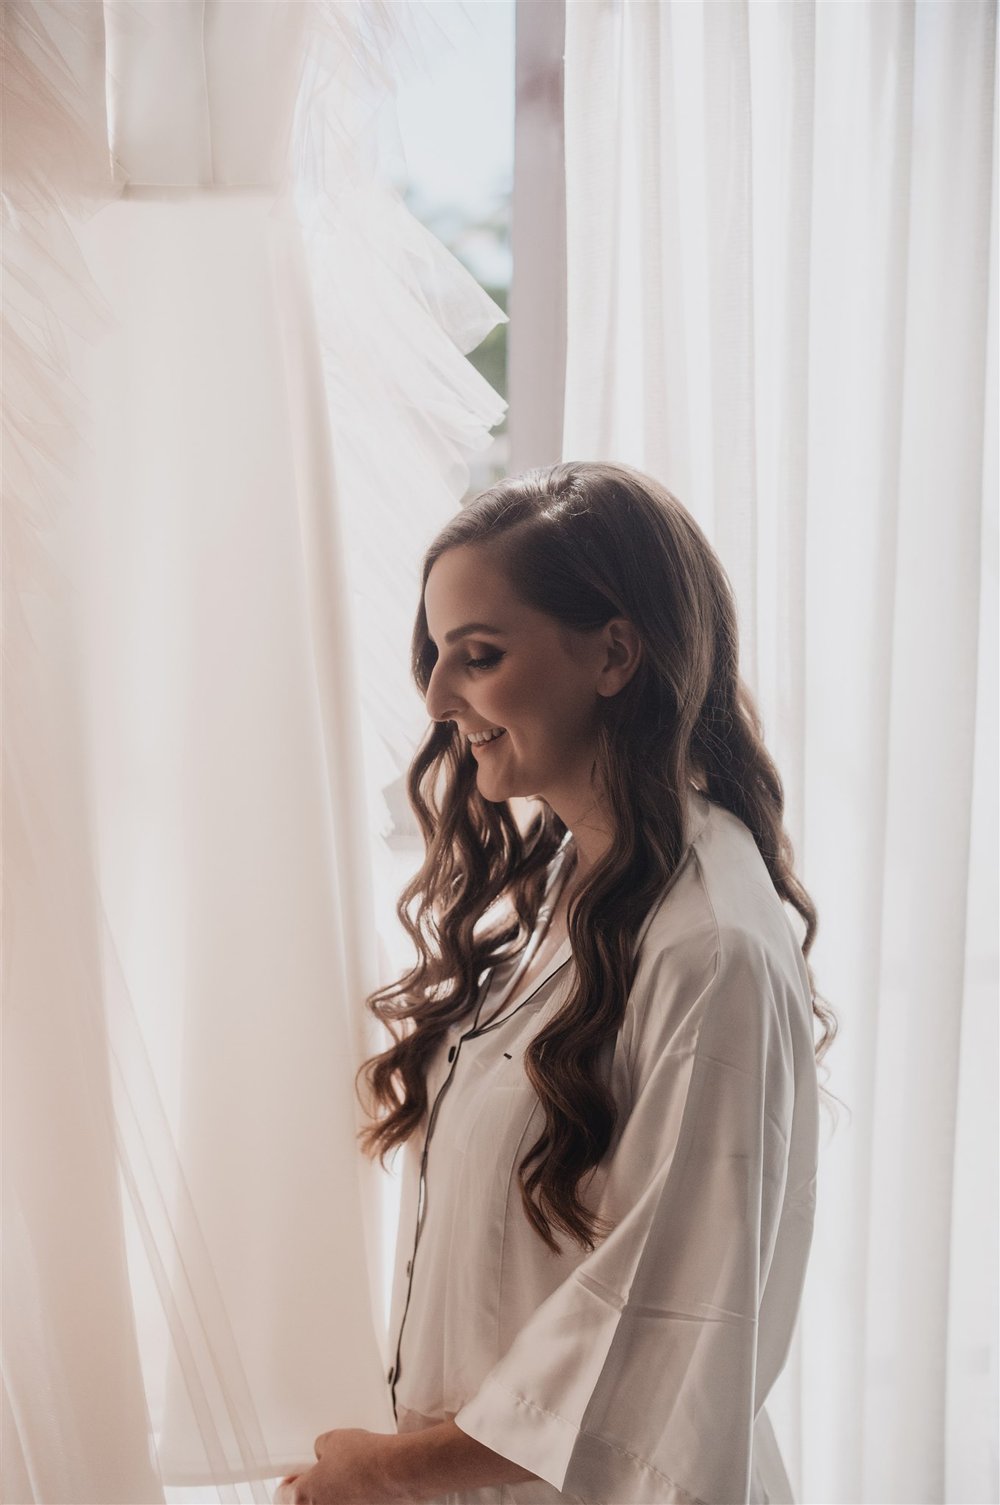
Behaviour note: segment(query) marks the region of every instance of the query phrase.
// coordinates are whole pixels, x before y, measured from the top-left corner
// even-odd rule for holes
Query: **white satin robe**
[[[763,1402],[785,1361],[798,1311],[813,1229],[818,1150],[818,1096],[809,983],[798,940],[748,829],[729,812],[694,791],[688,796],[685,855],[676,877],[643,923],[638,970],[611,1058],[611,1085],[621,1113],[611,1147],[582,1189],[588,1205],[617,1224],[590,1255],[557,1231],[562,1256],[549,1253],[524,1215],[515,1171],[545,1120],[520,1063],[532,1037],[568,997],[573,963],[567,939],[530,995],[476,1034],[471,1020],[453,1028],[429,1068],[429,1119],[404,1147],[403,1188],[390,1327],[393,1362],[388,1379],[400,1432],[452,1418],[463,1431],[537,1475],[537,1480],[447,1494],[447,1505],[569,1501],[679,1505],[792,1500],[791,1489]],[[489,1020],[504,979],[499,971],[485,981],[478,1017]],[[417,1229],[422,1178],[425,1219]],[[550,868],[551,892],[561,855]]]

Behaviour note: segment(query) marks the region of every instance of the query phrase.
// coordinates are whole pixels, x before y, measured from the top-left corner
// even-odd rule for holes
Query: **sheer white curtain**
[[[0,9],[3,105],[3,642],[2,1387],[0,1493],[7,1503],[271,1500],[267,1480],[310,1464],[314,1436],[333,1425],[393,1430],[385,1376],[382,1212],[387,1177],[359,1155],[354,1070],[384,1040],[361,1013],[364,995],[396,976],[387,958],[396,926],[380,874],[392,870],[387,799],[426,723],[407,665],[421,550],[462,498],[470,453],[487,443],[504,405],[464,356],[504,315],[388,189],[381,155],[403,17],[392,6],[351,0],[6,1]]]
[[[842,1023],[824,1081],[846,1107],[824,1133],[816,1238],[796,1341],[771,1409],[800,1502],[979,1502],[997,1499],[997,452],[996,5],[979,1],[858,4],[566,0],[564,78],[568,294],[564,458],[617,458],[657,474],[697,516],[720,552],[739,596],[744,675],[756,692],[785,785],[787,819],[800,873],[818,905],[817,983]]]

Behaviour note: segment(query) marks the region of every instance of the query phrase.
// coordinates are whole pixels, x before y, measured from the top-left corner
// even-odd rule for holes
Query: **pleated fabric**
[[[567,366],[563,458],[623,460],[655,474],[694,514],[719,552],[738,597],[742,674],[758,698],[766,741],[784,780],[785,824],[820,921],[810,963],[843,1029],[820,1074],[840,1103],[825,1140],[815,1246],[791,1357],[769,1405],[799,1500],[884,1501],[991,1499],[997,1494],[996,1200],[982,1189],[996,1184],[997,808],[997,7],[993,0],[732,4],[566,4]]]
[[[407,667],[421,546],[453,511],[504,404],[464,356],[503,315],[388,187],[377,147],[380,112],[391,107],[399,19],[387,5],[180,0],[168,5],[14,2],[4,5],[4,505],[3,1498],[21,1501],[156,1501],[172,1486],[203,1485],[225,1500],[271,1498],[263,1482],[309,1464],[314,1436],[333,1425],[392,1429],[384,1376],[383,1173],[359,1155],[354,1070],[383,1040],[362,1014],[363,996],[390,979],[374,869],[389,822],[385,792],[407,764],[426,722]]]

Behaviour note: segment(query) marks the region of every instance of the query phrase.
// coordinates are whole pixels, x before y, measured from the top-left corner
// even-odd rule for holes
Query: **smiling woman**
[[[432,1451],[451,1505],[509,1501],[674,1502],[791,1498],[763,1402],[786,1357],[811,1241],[818,1141],[816,1065],[836,1027],[815,991],[807,957],[818,923],[782,825],[783,789],[738,665],[736,615],[727,575],[695,521],[663,486],[624,465],[570,462],[501,482],[466,505],[428,549],[412,646],[412,672],[434,725],[410,767],[407,790],[426,842],[425,861],[396,906],[420,956],[411,972],[367,1000],[396,1043],[364,1064],[372,1123],[360,1136],[369,1154],[404,1145],[403,1191],[391,1318],[397,1483],[417,1486]],[[510,811],[517,797],[540,805],[523,832]],[[462,1454],[458,1431],[497,1457]],[[785,902],[806,926],[797,936]]]
[[[432,666],[425,694],[426,709],[436,721],[454,721],[459,735],[469,740],[483,776],[478,786],[485,799],[542,798],[574,834],[583,865],[589,868],[607,844],[608,832],[591,812],[597,807],[592,780],[600,702],[621,690],[638,666],[639,644],[634,626],[625,617],[614,617],[598,629],[580,632],[567,627],[551,614],[527,603],[515,590],[508,575],[486,544],[455,545],[437,556],[425,580],[424,599]],[[462,615],[475,602],[497,626],[475,620],[445,631],[441,641],[456,644],[475,632],[503,641],[503,649],[483,642],[484,656],[469,658],[465,653],[437,656],[433,628]]]

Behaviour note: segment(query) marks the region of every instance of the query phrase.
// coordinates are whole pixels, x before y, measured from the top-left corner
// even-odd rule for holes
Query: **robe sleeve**
[[[776,960],[753,934],[715,932],[709,941],[688,938],[661,951],[636,976],[622,1029],[632,1078],[631,1110],[602,1165],[601,1190],[588,1204],[618,1224],[533,1313],[476,1393],[454,1416],[458,1428],[567,1494],[590,1501],[647,1502],[651,1505],[727,1505],[749,1499],[753,1423],[763,1395],[756,1395],[760,1306],[785,1202],[795,1090],[795,1050],[802,1051],[803,989],[786,958]],[[789,1336],[800,1292],[787,1294]]]

